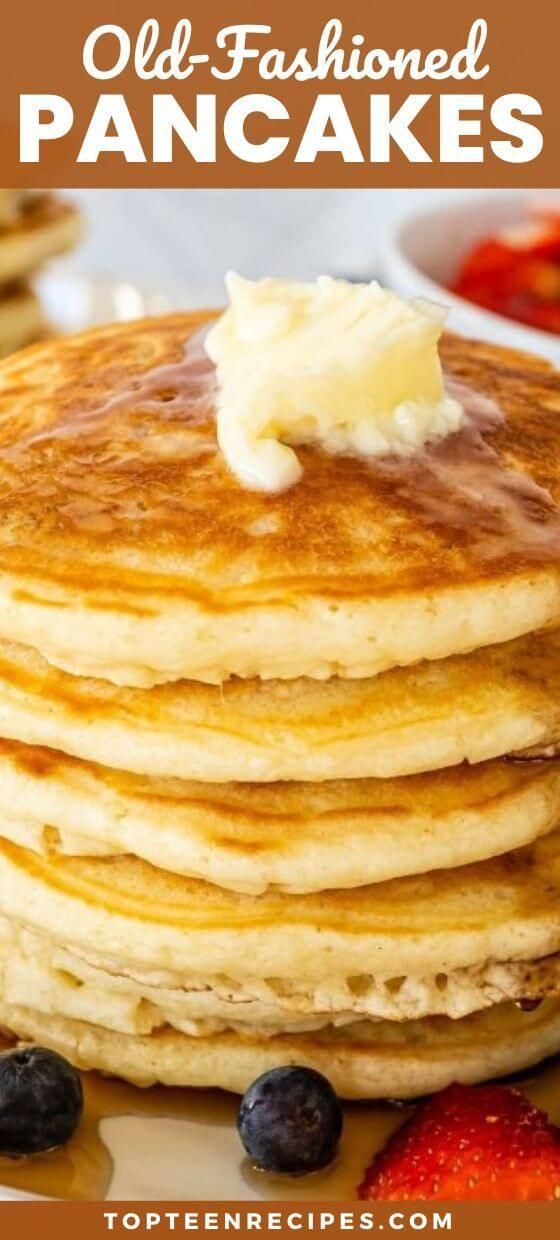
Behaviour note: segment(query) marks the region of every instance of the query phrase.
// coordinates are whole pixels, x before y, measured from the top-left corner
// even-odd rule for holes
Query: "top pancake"
[[[0,637],[16,637],[65,669],[138,687],[180,678],[218,682],[229,677],[367,676],[424,658],[438,659],[524,634],[560,618],[560,450],[560,388],[557,374],[543,362],[473,342],[447,339],[442,360],[451,379],[469,386],[466,402],[479,425],[490,416],[480,397],[495,401],[493,428],[481,435],[473,426],[411,459],[370,462],[331,456],[311,447],[300,450],[305,476],[292,490],[272,496],[245,490],[229,472],[216,445],[213,370],[203,350],[203,332],[213,315],[176,314],[166,318],[113,326],[39,346],[2,365],[0,374]]]

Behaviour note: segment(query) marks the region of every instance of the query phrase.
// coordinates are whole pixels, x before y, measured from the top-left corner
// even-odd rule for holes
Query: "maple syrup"
[[[276,1176],[256,1170],[244,1155],[235,1127],[239,1099],[223,1092],[159,1087],[143,1089],[93,1073],[83,1073],[85,1112],[75,1137],[61,1150],[24,1160],[0,1159],[0,1184],[20,1192],[72,1200],[158,1199],[157,1174],[151,1174],[145,1195],[140,1197],[148,1168],[147,1146],[156,1152],[161,1132],[157,1122],[170,1121],[169,1146],[178,1163],[172,1171],[172,1194],[168,1193],[169,1181],[162,1188],[159,1199],[220,1199],[222,1182],[226,1199],[260,1198],[266,1200],[322,1201],[356,1200],[358,1187],[371,1158],[412,1112],[414,1106],[388,1102],[348,1104],[345,1108],[344,1132],[338,1156],[332,1167],[305,1177]],[[521,1078],[522,1087],[534,1103],[547,1111],[553,1121],[560,1124],[560,1057]],[[208,1169],[207,1183],[201,1185],[186,1161],[183,1167],[177,1139],[181,1124],[194,1127],[195,1140]],[[127,1120],[122,1142],[130,1146],[130,1158],[137,1163],[132,1178],[113,1160],[109,1146],[112,1120]],[[227,1179],[236,1176],[237,1192],[230,1192]],[[134,1136],[145,1129],[137,1150]],[[224,1160],[224,1133],[227,1139],[227,1166]]]
[[[55,423],[31,429],[11,443],[0,445],[0,460],[7,469],[5,502],[13,506],[19,496],[24,514],[29,517],[30,491],[56,515],[57,527],[97,534],[122,534],[138,538],[154,518],[154,531],[162,513],[168,537],[189,530],[189,511],[180,488],[218,453],[215,427],[216,371],[204,348],[205,336],[214,316],[207,316],[186,340],[181,358],[122,380],[122,384],[104,397],[61,402]],[[466,416],[464,426],[408,456],[389,455],[347,460],[348,471],[366,471],[374,494],[390,494],[392,506],[408,515],[422,529],[437,531],[466,550],[485,574],[513,561],[543,565],[560,561],[560,509],[549,493],[521,468],[509,468],[507,446],[493,439],[506,429],[506,417],[494,400],[444,370],[446,394],[462,404]],[[178,491],[165,466],[183,468]]]

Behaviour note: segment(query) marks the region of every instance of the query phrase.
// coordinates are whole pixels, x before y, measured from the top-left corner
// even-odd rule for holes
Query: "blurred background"
[[[459,191],[369,190],[276,190],[151,190],[97,191],[72,192],[87,218],[87,234],[73,265],[94,277],[139,281],[173,299],[184,294],[199,304],[219,304],[224,298],[223,275],[230,267],[252,278],[271,274],[310,279],[323,272],[368,279],[379,273],[379,261],[386,229],[411,211],[424,210],[445,199],[450,205],[471,196]]]
[[[450,326],[464,333],[531,350],[560,362],[560,192],[388,190],[249,190],[184,190],[90,190],[28,196],[0,190],[0,348],[6,352],[50,330],[77,330],[95,323],[180,308],[217,305],[224,301],[224,274],[230,267],[247,276],[279,275],[304,279],[324,273],[359,280],[377,278],[406,296],[426,296],[450,306]]]

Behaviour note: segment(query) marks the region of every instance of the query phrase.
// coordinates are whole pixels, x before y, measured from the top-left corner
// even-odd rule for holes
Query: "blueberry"
[[[343,1120],[341,1104],[327,1079],[316,1071],[303,1067],[278,1067],[261,1075],[247,1090],[241,1102],[237,1123],[240,1138],[247,1153],[258,1168],[266,1171],[299,1174],[320,1170],[334,1160],[341,1133]]]
[[[0,1154],[13,1157],[19,1157],[47,1151],[63,1145],[73,1134],[81,1118],[83,1107],[83,1093],[80,1076],[67,1060],[53,1051],[39,1047],[26,1047],[0,1054]]]

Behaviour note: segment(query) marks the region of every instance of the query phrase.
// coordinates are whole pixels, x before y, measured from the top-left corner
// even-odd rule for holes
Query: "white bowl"
[[[525,221],[531,198],[526,192],[475,196],[460,200],[458,204],[437,206],[422,212],[409,213],[388,228],[378,256],[378,264],[383,282],[406,297],[421,296],[437,301],[450,307],[448,325],[451,329],[470,337],[489,341],[539,354],[560,365],[560,337],[517,323],[505,317],[486,310],[450,292],[447,286],[454,278],[464,257],[476,242],[503,228]]]

